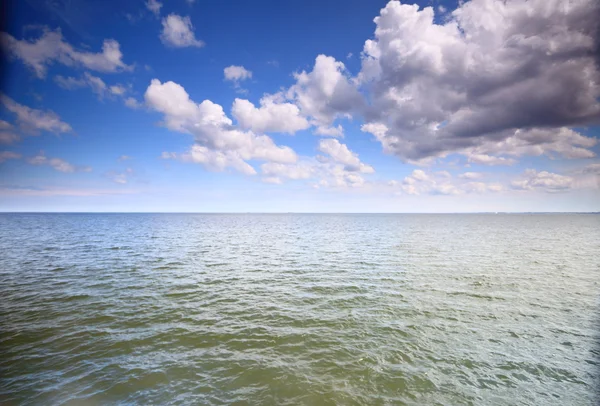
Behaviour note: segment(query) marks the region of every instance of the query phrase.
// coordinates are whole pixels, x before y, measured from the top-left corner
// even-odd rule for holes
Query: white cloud
[[[468,179],[472,180],[475,179],[479,179],[483,177],[483,175],[482,173],[472,172],[466,172],[461,174],[457,177],[464,179]]]
[[[57,62],[69,66],[81,66],[91,70],[103,72],[112,72],[132,70],[133,66],[126,65],[122,60],[123,56],[118,42],[112,39],[104,40],[101,52],[97,53],[77,50],[63,39],[60,29],[53,31],[44,28],[42,35],[36,40],[18,40],[7,33],[0,33],[0,42],[2,46],[11,56],[19,59],[36,73],[39,78],[45,78],[48,66]]]
[[[118,84],[117,85],[113,85],[109,87],[109,92],[114,95],[121,96],[122,96],[127,92],[127,88],[122,85]]]
[[[126,97],[128,98],[124,99],[124,104],[128,107],[134,109],[138,109],[142,107],[142,105],[139,101],[132,97]]]
[[[304,159],[292,164],[268,163],[261,165],[261,173],[265,182],[279,184],[286,180],[312,180],[314,187],[319,188],[323,187],[340,189],[365,187],[368,183],[361,174],[371,174],[375,172],[372,167],[361,162],[357,154],[349,150],[347,146],[334,139],[320,140],[319,150],[328,156],[318,156],[312,159]]]
[[[28,158],[27,162],[32,165],[47,165],[60,172],[68,173],[81,172],[89,172],[93,169],[91,167],[83,166],[76,166],[62,159],[58,158],[50,158],[46,157],[44,153],[42,152],[35,156]]]
[[[513,189],[524,190],[541,190],[549,193],[562,192],[566,191],[572,188],[575,180],[572,177],[544,171],[539,172],[533,169],[527,169],[520,179],[515,180],[511,182],[511,186]]]
[[[319,55],[311,72],[303,71],[294,75],[296,82],[286,93],[287,98],[294,101],[300,108],[303,115],[312,119],[315,126],[320,127],[322,132],[326,128],[331,126],[336,118],[349,117],[361,108],[364,102],[362,97],[348,76],[344,64],[329,56]]]
[[[4,162],[10,159],[19,159],[21,158],[21,154],[15,153],[11,151],[1,151],[0,154],[0,163]]]
[[[262,180],[267,183],[280,184],[287,180],[300,180],[311,181],[313,187],[318,188],[332,188],[337,189],[360,188],[366,186],[367,182],[359,172],[347,170],[344,165],[331,161],[322,162],[312,159],[306,159],[292,164],[266,163],[261,165],[261,170]]]
[[[195,38],[194,29],[191,20],[189,16],[184,17],[174,14],[169,14],[167,17],[163,18],[162,23],[163,29],[160,38],[165,45],[178,48],[187,47],[202,47],[206,44],[204,42]]]
[[[408,161],[441,156],[454,152],[471,152],[472,162],[507,164],[515,160],[497,154],[525,155],[554,154],[575,158],[592,156],[589,150],[590,142],[574,136],[564,127],[583,126],[600,120],[600,77],[594,57],[595,39],[598,29],[598,3],[592,0],[574,0],[567,3],[560,0],[474,0],[462,3],[440,24],[434,23],[434,9],[390,1],[375,20],[376,26],[374,39],[365,41],[361,71],[358,78],[371,103],[364,113],[367,125],[377,125],[380,131],[377,137],[386,151]],[[489,148],[497,143],[500,151]],[[490,153],[476,152],[481,147]]]
[[[481,178],[478,173],[469,172],[459,175],[458,178],[453,178],[451,174],[446,171],[431,172],[427,172],[421,169],[415,169],[411,174],[405,177],[401,183],[395,182],[389,185],[398,189],[402,194],[415,195],[422,195],[426,194],[433,195],[458,195],[472,193],[496,193],[504,190],[504,186],[496,182],[489,183],[472,180]]]
[[[146,92],[145,97],[148,107],[164,114],[164,125],[171,130],[190,134],[194,136],[196,143],[187,154],[180,156],[181,159],[200,163],[211,170],[223,170],[227,167],[231,167],[245,174],[252,174],[256,171],[245,161],[252,160],[258,160],[283,163],[293,163],[297,161],[297,156],[291,148],[284,146],[277,146],[270,137],[238,129],[225,114],[221,106],[210,101],[206,100],[198,104],[191,100],[183,87],[173,82],[161,83],[158,79],[153,79]]]
[[[252,72],[246,69],[242,66],[232,65],[224,68],[224,76],[225,80],[231,81],[237,83],[252,78]]]
[[[46,131],[54,133],[65,133],[73,131],[70,125],[60,120],[60,117],[55,113],[51,111],[44,111],[31,108],[20,104],[3,94],[0,94],[0,101],[6,108],[8,110],[17,116],[17,122],[22,130],[36,135],[39,131]]]
[[[376,171],[371,166],[361,162],[357,154],[349,150],[347,146],[341,143],[336,139],[320,139],[318,150],[328,155],[329,155],[334,162],[343,164],[345,170],[350,172],[373,173]]]
[[[338,126],[329,126],[331,127],[323,126],[319,126],[315,129],[314,133],[318,135],[336,137],[343,137],[344,135],[344,131],[342,126],[340,125],[336,125]]]
[[[301,116],[299,108],[295,105],[290,103],[276,103],[272,97],[263,97],[260,101],[260,107],[255,107],[252,103],[247,100],[235,98],[232,108],[232,114],[239,124],[241,128],[249,129],[255,132],[280,132],[292,134],[298,131],[306,129],[310,126],[307,120]]]
[[[147,9],[151,11],[157,18],[160,16],[160,11],[163,5],[162,3],[156,0],[147,0],[145,4],[146,4]]]

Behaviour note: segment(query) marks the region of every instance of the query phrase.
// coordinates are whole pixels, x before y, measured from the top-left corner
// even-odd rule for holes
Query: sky
[[[2,55],[0,106],[0,211],[89,212],[600,212],[600,6],[593,0],[538,0],[402,1],[356,0],[303,1],[101,0],[23,0],[7,2],[0,40]]]

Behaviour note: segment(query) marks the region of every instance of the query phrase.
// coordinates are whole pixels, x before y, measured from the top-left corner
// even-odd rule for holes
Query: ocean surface
[[[594,405],[600,378],[597,328],[600,306],[600,215],[520,214],[449,215],[285,214],[0,214],[0,405],[94,405],[98,404],[189,405]]]

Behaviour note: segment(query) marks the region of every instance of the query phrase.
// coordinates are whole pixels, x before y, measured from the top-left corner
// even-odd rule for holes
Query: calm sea
[[[401,215],[103,214],[1,214],[0,219],[0,404],[30,405],[161,404],[194,405],[455,405],[460,404],[595,405],[595,389],[599,383],[599,353],[596,345],[600,284],[600,215]]]

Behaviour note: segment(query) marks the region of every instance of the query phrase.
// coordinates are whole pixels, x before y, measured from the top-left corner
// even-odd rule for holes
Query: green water
[[[600,215],[165,215],[137,214],[0,214],[0,404],[49,405],[65,404],[284,405],[454,405],[458,404],[595,405],[594,390],[599,380],[596,324],[600,283]]]

